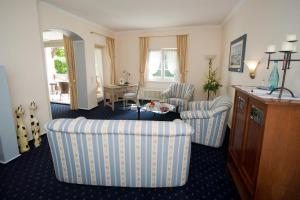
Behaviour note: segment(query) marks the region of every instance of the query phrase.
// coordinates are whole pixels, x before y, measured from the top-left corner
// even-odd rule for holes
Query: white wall
[[[30,122],[28,104],[34,99],[38,105],[37,116],[42,127],[50,118],[50,111],[48,99],[46,80],[46,74],[44,65],[41,35],[39,29],[38,13],[36,0],[18,1],[20,0],[2,0],[0,4],[0,25],[1,29],[0,46],[0,64],[6,67],[8,83],[11,95],[13,110],[20,104],[22,104],[25,110],[25,115],[26,127],[29,134],[29,139],[32,138],[31,134],[29,120]]]
[[[88,107],[82,109],[89,109],[93,108],[97,106],[96,89],[95,59],[94,48],[96,44],[102,46],[106,46],[105,37],[89,33],[92,32],[96,32],[111,36],[114,34],[111,31],[78,17],[58,8],[42,2],[40,2],[39,5],[40,27],[41,31],[52,29],[65,29],[73,32],[79,35],[84,40],[85,46],[85,56],[86,72],[88,103]],[[110,83],[110,70],[107,69],[109,68],[106,64],[104,68],[105,77],[105,83]],[[105,64],[108,62],[104,62]]]
[[[242,85],[259,85],[263,79],[267,82],[271,69],[267,70],[267,57],[264,52],[265,52],[268,45],[275,44],[278,51],[281,46],[281,42],[285,40],[286,34],[291,33],[297,34],[298,38],[300,37],[300,28],[299,24],[300,14],[300,0],[246,0],[229,21],[224,24],[223,29],[223,43],[222,72],[223,82],[226,86],[223,91],[224,92],[232,95],[233,91],[231,85],[239,84]],[[243,73],[229,72],[228,69],[230,42],[247,32],[248,35],[246,47],[245,59],[257,59],[261,61],[256,73],[256,78],[252,80],[249,76],[249,73],[246,65]],[[296,92],[300,95],[300,81],[299,77],[300,73],[300,62],[291,63],[291,68],[287,73],[286,86]],[[282,58],[282,54],[278,53],[274,58]],[[281,65],[283,63],[279,63],[280,76],[282,76]],[[291,57],[300,58],[299,52]],[[298,50],[300,46],[298,45]]]
[[[186,82],[194,84],[196,88],[195,95],[195,99],[205,99],[206,95],[203,91],[202,86],[206,79],[208,72],[208,62],[205,58],[205,55],[212,54],[216,54],[217,57],[214,63],[214,68],[218,68],[221,52],[221,26],[199,26],[197,27],[186,27],[180,28],[164,29],[141,31],[136,31],[120,32],[116,33],[116,59],[117,81],[122,75],[122,71],[126,70],[131,73],[130,82],[135,83],[139,81],[139,41],[138,37],[145,36],[163,36],[174,35],[170,37],[156,37],[150,38],[149,48],[170,47],[176,47],[176,39],[175,35],[183,34],[188,34],[188,45],[187,68]],[[158,88],[166,88],[169,84],[156,84],[146,83],[145,87]]]
[[[85,51],[84,45],[85,45],[83,40],[78,40],[80,41],[74,41],[73,43],[74,53],[74,57],[76,69],[76,75],[77,79],[76,80],[77,82],[76,87],[77,85],[77,90],[78,102],[79,108],[88,108],[88,103],[87,86],[86,73],[85,58],[85,54],[84,49]]]
[[[265,52],[268,45],[275,44],[278,51],[281,46],[281,42],[285,40],[286,34],[291,33],[297,34],[298,38],[300,37],[300,28],[299,24],[300,14],[300,0],[245,0],[241,6],[223,26],[223,40],[222,49],[223,53],[222,60],[222,81],[225,87],[222,88],[222,93],[234,97],[234,90],[231,85],[248,85],[255,86],[260,85],[263,79],[267,84],[267,82],[271,69],[267,70],[267,57],[264,52]],[[229,72],[228,69],[230,42],[246,33],[248,34],[246,48],[245,59],[259,59],[261,62],[257,69],[255,79],[250,79],[248,70],[246,66],[243,73]],[[300,81],[299,77],[300,73],[300,62],[291,63],[291,69],[287,71],[286,86],[300,95]],[[282,76],[281,65],[283,63],[279,63],[279,70],[280,76]],[[282,54],[278,53],[274,58],[282,58]],[[291,57],[300,58],[299,52]],[[281,85],[281,79],[279,83]],[[298,45],[299,50],[300,45]]]

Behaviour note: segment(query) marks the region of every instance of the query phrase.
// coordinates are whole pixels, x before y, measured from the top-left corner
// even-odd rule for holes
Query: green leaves
[[[65,53],[63,48],[56,48],[55,51],[54,62],[54,66],[56,70],[56,73],[61,74],[67,74],[68,70],[68,66],[66,62]]]
[[[212,70],[212,67],[210,62],[209,69],[209,74],[207,78],[207,80],[203,86],[203,88],[205,92],[209,92],[211,91],[215,93],[216,95],[217,90],[221,87],[223,86],[219,83],[219,82],[216,77],[217,73],[217,71],[216,70]]]
[[[62,62],[61,60],[57,59],[55,59],[54,62],[55,68],[57,73],[60,74],[67,74],[67,73],[68,69],[67,71],[68,66],[67,66],[66,62]]]
[[[58,48],[56,49],[55,50],[55,55],[58,57],[65,57],[65,53],[63,48]]]

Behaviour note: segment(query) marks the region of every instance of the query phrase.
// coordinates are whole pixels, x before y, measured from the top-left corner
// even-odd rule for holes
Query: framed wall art
[[[229,65],[229,71],[238,72],[242,73],[244,68],[244,64],[245,52],[246,46],[247,34],[244,34],[244,35],[232,41],[230,46]]]

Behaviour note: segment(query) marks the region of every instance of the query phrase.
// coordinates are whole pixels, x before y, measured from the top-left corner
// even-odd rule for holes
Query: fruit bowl
[[[169,107],[160,107],[160,111],[163,112],[168,112],[170,110]]]

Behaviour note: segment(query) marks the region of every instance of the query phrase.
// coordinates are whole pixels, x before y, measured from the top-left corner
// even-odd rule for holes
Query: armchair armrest
[[[213,117],[214,113],[212,111],[204,110],[199,110],[195,111],[184,111],[180,113],[180,117],[183,119],[207,119]]]
[[[186,101],[192,100],[193,94],[193,93],[194,92],[190,91],[188,92],[184,95],[184,99],[188,100]]]
[[[189,102],[188,106],[188,110],[192,111],[201,110],[209,110],[210,106],[210,101],[191,101],[193,102]]]
[[[212,110],[204,110],[188,111],[184,111],[180,113],[180,117],[183,119],[206,119],[215,117],[217,115],[230,110],[230,107],[222,106]]]
[[[169,88],[165,90],[161,93],[162,98],[165,99],[170,97],[171,95],[171,89]]]
[[[184,99],[187,99],[187,101],[191,101],[193,99],[194,89],[195,88],[191,88],[187,91],[186,92],[185,96],[184,94]]]

